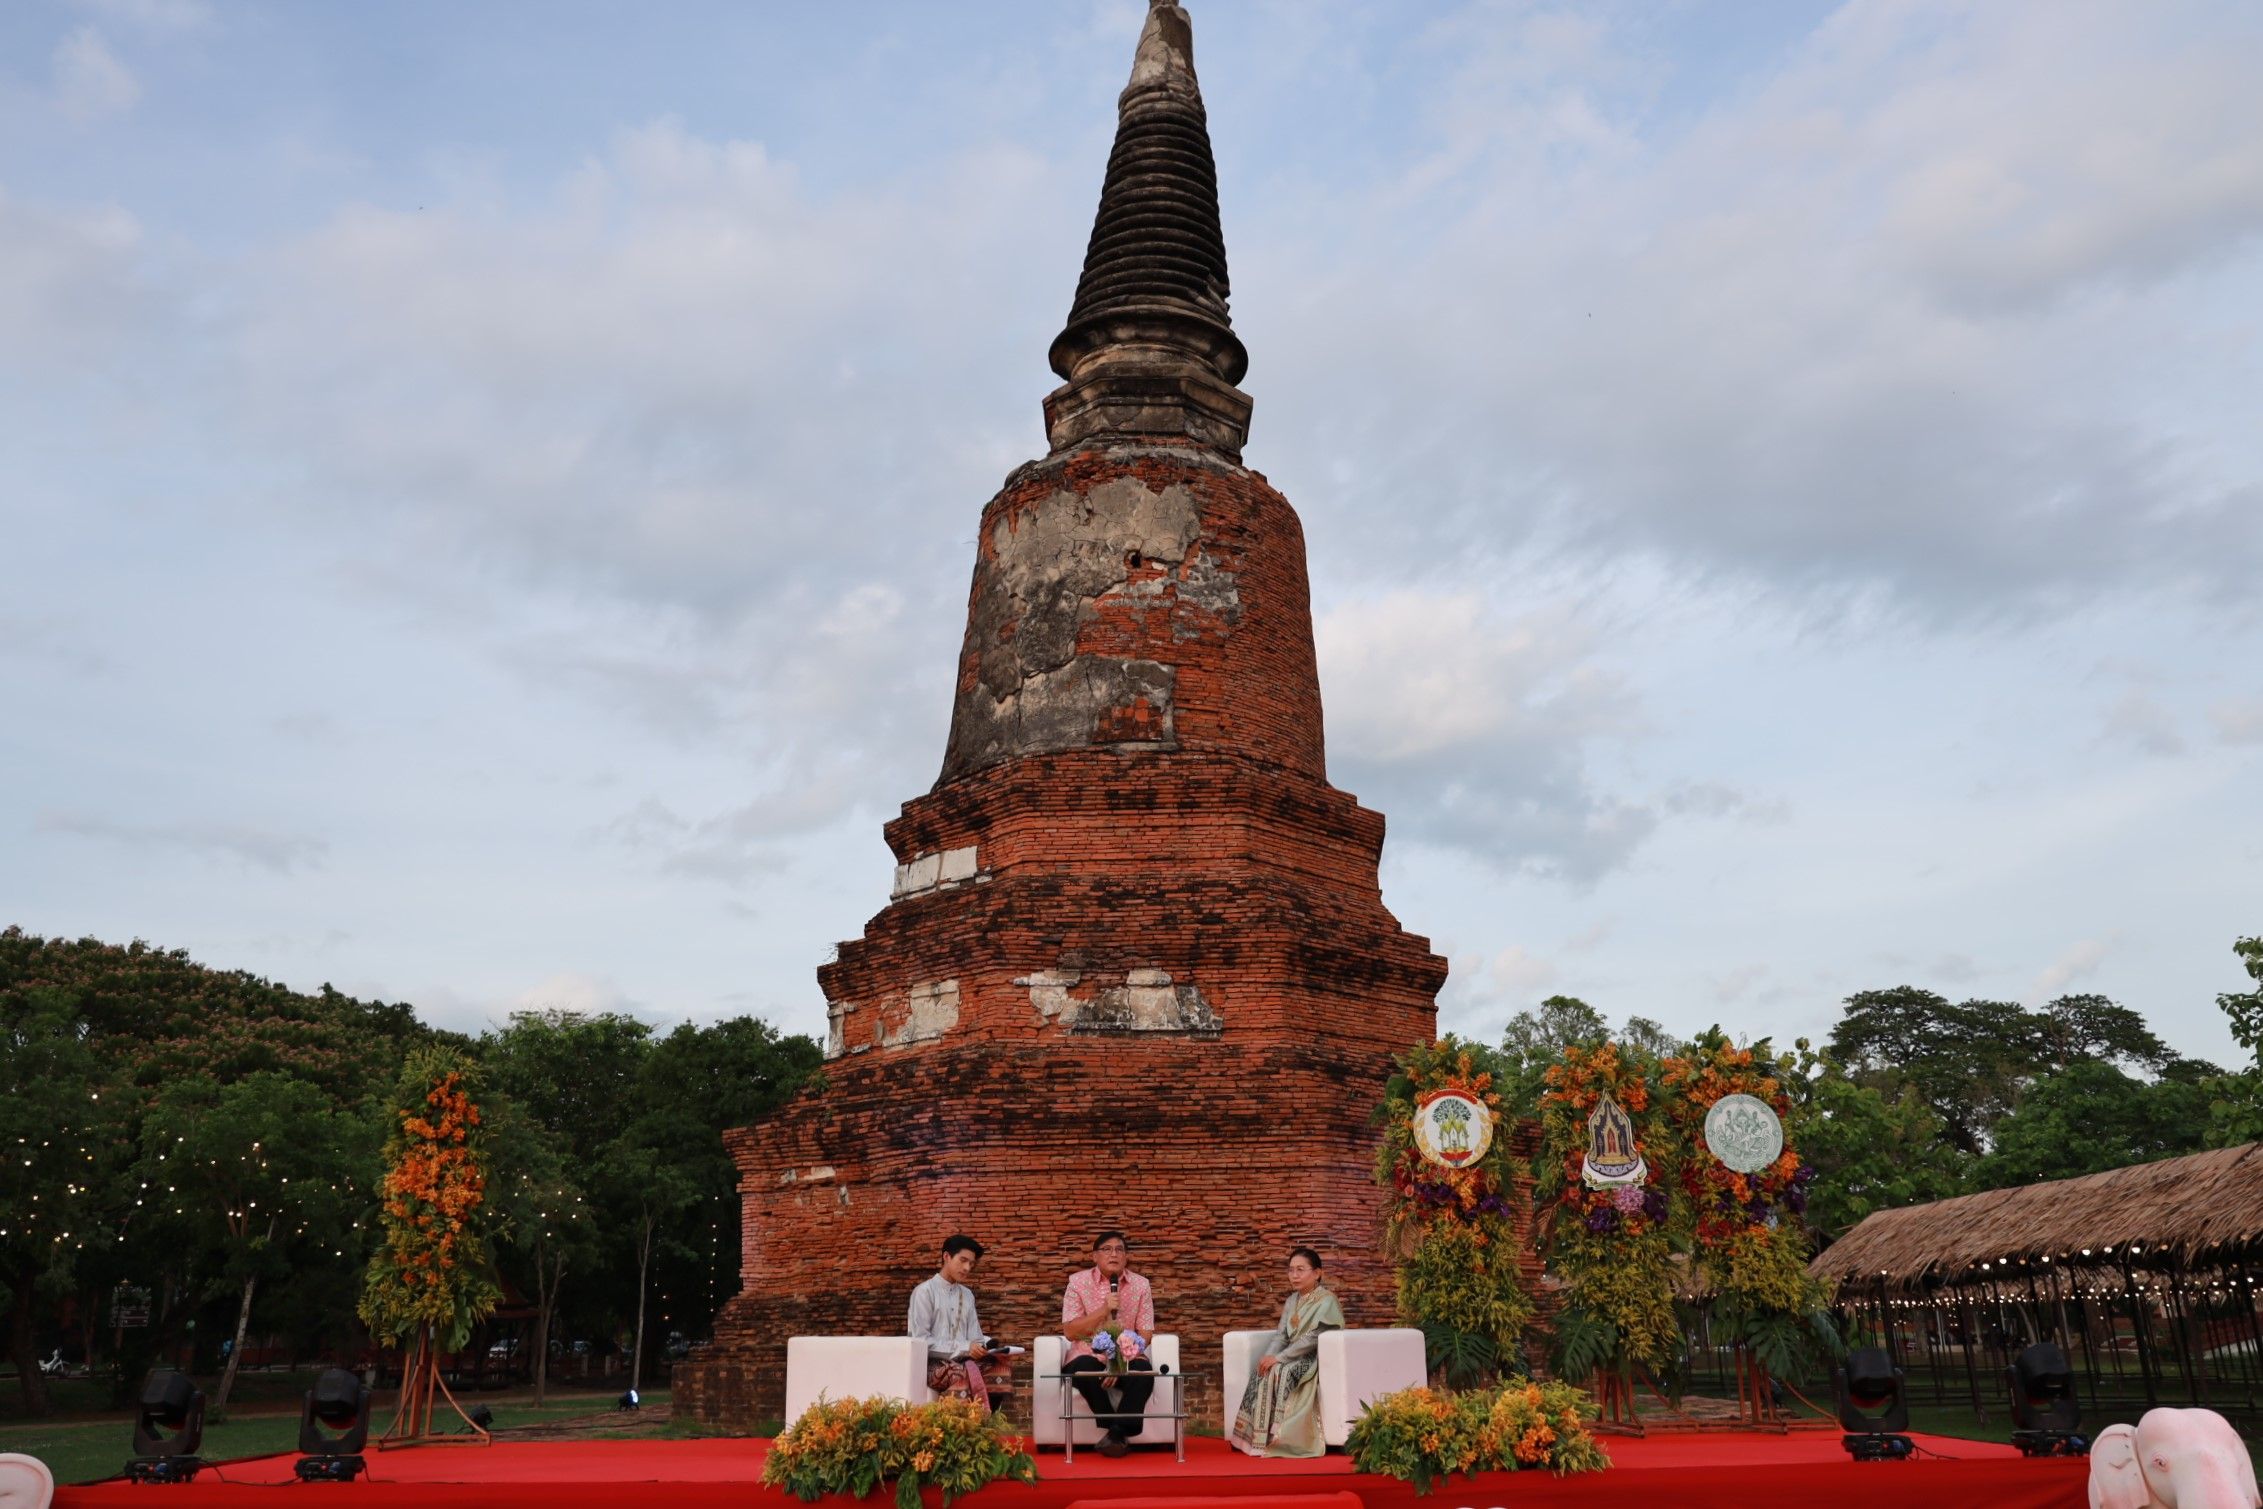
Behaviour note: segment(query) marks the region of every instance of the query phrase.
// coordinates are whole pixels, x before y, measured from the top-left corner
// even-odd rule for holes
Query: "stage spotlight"
[[[2051,1343],[2037,1343],[2022,1350],[2006,1373],[2011,1391],[2013,1424],[2012,1443],[2026,1456],[2088,1455],[2089,1443],[2079,1432],[2080,1412],[2070,1366],[2061,1349]]]
[[[125,1476],[133,1482],[186,1482],[192,1480],[203,1465],[199,1457],[204,1421],[204,1397],[187,1375],[171,1369],[154,1369],[147,1375],[138,1404],[132,1438],[134,1456],[124,1465]]]
[[[299,1442],[302,1457],[295,1469],[300,1481],[350,1481],[365,1470],[364,1452],[370,1428],[371,1395],[359,1376],[342,1368],[325,1369],[304,1397]]]
[[[640,1408],[640,1401],[638,1391],[632,1386],[617,1400],[617,1408],[621,1410],[635,1410]]]
[[[1903,1374],[1883,1348],[1854,1349],[1837,1373],[1837,1414],[1844,1431],[1842,1445],[1856,1461],[1901,1460],[1913,1454],[1916,1446],[1906,1434],[1909,1417]]]
[[[493,1412],[487,1405],[478,1405],[472,1410],[467,1418],[469,1427],[475,1431],[490,1431],[493,1424]]]

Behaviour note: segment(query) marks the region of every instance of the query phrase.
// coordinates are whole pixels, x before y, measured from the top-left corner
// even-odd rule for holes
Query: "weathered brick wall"
[[[1198,449],[1144,446],[1060,457],[1020,470],[986,509],[945,778],[886,827],[899,867],[895,899],[819,973],[836,1027],[827,1083],[729,1141],[742,1173],[744,1289],[719,1318],[714,1343],[677,1369],[677,1406],[695,1418],[745,1427],[782,1412],[784,1342],[794,1334],[900,1334],[908,1291],[933,1268],[941,1238],[963,1229],[991,1248],[976,1284],[987,1328],[1017,1341],[1057,1328],[1061,1287],[1101,1228],[1122,1227],[1198,1382],[1191,1401],[1215,1421],[1220,1334],[1276,1318],[1291,1245],[1319,1247],[1353,1325],[1390,1323],[1393,1279],[1380,1240],[1371,1115],[1394,1052],[1431,1037],[1446,963],[1390,916],[1377,885],[1383,819],[1326,784],[1302,539],[1293,509],[1257,475]]]

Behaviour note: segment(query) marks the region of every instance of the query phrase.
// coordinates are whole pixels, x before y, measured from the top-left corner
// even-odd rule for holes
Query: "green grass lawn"
[[[130,1453],[131,1415],[123,1410],[102,1418],[0,1424],[0,1450],[30,1454],[46,1463],[58,1482],[89,1482],[116,1475]],[[215,1463],[296,1451],[300,1416],[295,1408],[281,1413],[271,1401],[265,1410],[233,1408],[229,1419],[207,1423],[201,1456]],[[467,1410],[483,1403],[492,1410],[497,1430],[610,1412],[613,1395],[579,1391],[553,1394],[539,1412],[525,1393],[462,1396]],[[393,1410],[392,1394],[382,1393],[372,1410],[372,1435],[383,1429]],[[610,1435],[677,1435],[667,1422],[655,1419],[648,1429],[606,1432]],[[656,1404],[670,1396],[665,1390],[649,1392],[646,1398]],[[453,1420],[443,1401],[438,1408],[442,1420]]]

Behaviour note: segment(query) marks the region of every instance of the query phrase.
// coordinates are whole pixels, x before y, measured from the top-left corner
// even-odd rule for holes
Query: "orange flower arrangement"
[[[429,1328],[445,1349],[460,1347],[477,1321],[491,1311],[500,1297],[477,1214],[484,1202],[487,1169],[480,1145],[481,1114],[472,1094],[469,1065],[445,1053],[418,1056],[405,1073],[386,1153],[388,1167],[380,1185],[380,1221],[385,1238],[366,1275],[360,1314],[379,1338],[395,1342]]]

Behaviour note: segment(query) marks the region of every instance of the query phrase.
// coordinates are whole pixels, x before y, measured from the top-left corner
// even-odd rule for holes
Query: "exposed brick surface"
[[[1302,537],[1293,509],[1257,475],[1196,448],[1138,447],[1054,457],[1017,473],[986,509],[958,699],[990,695],[976,739],[955,730],[944,781],[906,805],[886,837],[900,862],[973,848],[973,874],[904,893],[818,973],[838,1027],[826,1080],[762,1123],[729,1134],[743,1180],[743,1289],[719,1318],[714,1342],[676,1369],[676,1406],[695,1418],[742,1427],[780,1414],[790,1335],[900,1333],[909,1292],[953,1230],[976,1234],[990,1248],[976,1282],[986,1327],[1019,1341],[1058,1327],[1060,1292],[1099,1229],[1131,1232],[1134,1267],[1155,1282],[1159,1325],[1181,1335],[1195,1405],[1215,1418],[1220,1334],[1277,1317],[1289,1246],[1310,1243],[1328,1255],[1328,1275],[1355,1326],[1393,1318],[1369,1121],[1392,1053],[1432,1034],[1445,963],[1387,912],[1377,886],[1383,819],[1326,784]],[[1089,721],[1004,718],[986,687],[1099,665]],[[1048,547],[1069,561],[1058,578],[1024,550],[1006,587],[992,581],[997,545],[1026,509],[1051,509]],[[1151,508],[1162,548],[1133,560],[1119,549],[1125,510]],[[999,643],[1052,646],[1038,671],[1022,660],[982,663]]]

